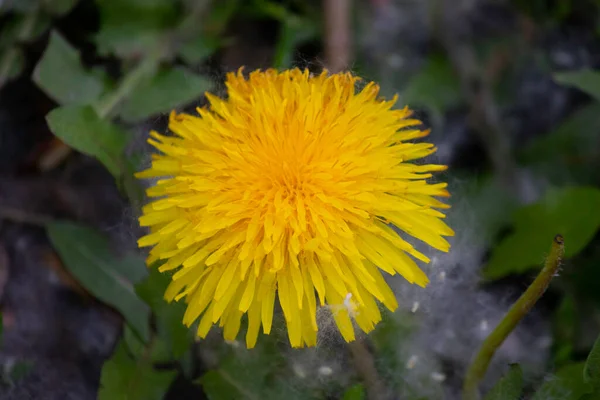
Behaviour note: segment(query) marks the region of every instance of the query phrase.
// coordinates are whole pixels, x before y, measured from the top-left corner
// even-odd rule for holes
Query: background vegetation
[[[555,234],[563,234],[566,243],[563,270],[511,341],[501,348],[484,384],[487,399],[600,399],[600,341],[594,346],[600,327],[600,77],[600,3],[596,0],[437,0],[307,1],[281,0],[0,0],[0,291],[3,319],[0,396],[7,399],[333,399],[356,400],[365,398],[438,399],[458,399],[462,378],[475,348],[538,272]],[[203,104],[204,91],[223,93],[223,74],[244,65],[248,69],[272,67],[345,68],[381,84],[384,94],[400,93],[400,103],[409,104],[433,131],[429,139],[438,145],[437,161],[451,165],[447,175],[455,206],[448,219],[457,233],[450,256],[439,255],[431,274],[439,277],[426,294],[415,295],[399,283],[394,285],[403,301],[402,310],[387,317],[368,338],[362,352],[350,349],[326,329],[317,349],[290,351],[282,329],[260,339],[258,348],[247,352],[239,342],[224,343],[217,331],[200,343],[180,324],[184,307],[161,300],[169,278],[147,269],[134,241],[140,233],[134,220],[144,199],[141,186],[132,176],[150,158],[144,139],[149,129],[165,130],[169,110],[189,110]]]

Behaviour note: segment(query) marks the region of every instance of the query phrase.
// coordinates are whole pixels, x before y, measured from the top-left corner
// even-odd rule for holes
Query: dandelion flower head
[[[276,302],[281,305],[291,347],[315,346],[317,339],[316,305],[331,306],[333,317],[345,341],[355,340],[354,324],[369,333],[381,319],[378,301],[393,311],[399,304],[381,273],[402,275],[408,281],[424,287],[429,279],[412,258],[428,263],[429,259],[401,237],[408,234],[444,252],[450,249],[445,237],[454,233],[443,221],[446,204],[434,198],[448,196],[445,183],[427,183],[432,172],[445,170],[445,166],[414,162],[435,152],[434,145],[413,140],[427,135],[409,109],[393,109],[396,98],[388,102],[378,97],[379,87],[372,82],[357,90],[358,78],[349,73],[312,75],[306,70],[293,69],[280,72],[274,70],[254,71],[247,78],[240,71],[226,75],[227,96],[226,100],[207,93],[210,106],[197,109],[199,116],[171,113],[169,127],[174,135],[164,136],[152,131],[149,141],[158,151],[149,169],[137,175],[141,178],[159,178],[146,192],[154,200],[145,206],[139,223],[151,232],[139,240],[139,247],[151,246],[147,264],[162,260],[159,271],[172,274],[172,281],[165,294],[166,301],[185,299],[187,307],[183,323],[189,326],[199,319],[197,335],[204,338],[215,323],[221,325],[226,340],[236,339],[243,315],[247,315],[246,346],[253,347],[260,331],[270,334]]]

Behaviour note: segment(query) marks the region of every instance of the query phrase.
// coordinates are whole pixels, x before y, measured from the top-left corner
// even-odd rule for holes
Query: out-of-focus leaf
[[[120,114],[126,121],[138,121],[157,113],[166,112],[190,102],[202,95],[211,85],[210,81],[203,77],[194,74],[188,70],[183,68],[171,68],[160,71],[153,80],[144,85],[141,85],[127,100],[122,106],[120,110]]]
[[[488,393],[483,400],[519,400],[523,387],[523,377],[521,367],[517,364],[511,365],[509,370],[496,384]]]
[[[191,338],[189,334],[189,330],[183,323],[183,317],[186,308],[184,303],[175,303],[169,304],[164,299],[164,293],[171,280],[168,275],[160,273],[156,267],[150,269],[149,276],[143,281],[136,285],[135,289],[138,296],[144,300],[151,308],[156,316],[156,320],[158,336],[166,344],[169,355],[171,359],[178,359],[182,357],[187,350],[191,342]]]
[[[449,61],[446,57],[439,55],[432,55],[427,61],[426,65],[414,76],[410,80],[408,85],[404,90],[402,94],[402,100],[403,104],[410,104],[412,108],[420,107],[425,109],[430,112],[433,118],[440,121],[444,112],[449,109],[460,105],[463,101],[460,84],[460,81],[454,71]]]
[[[239,387],[237,383],[227,372],[220,370],[210,370],[201,377],[198,382],[201,384],[204,391],[209,400],[227,400],[250,399],[257,399],[259,398],[253,395],[245,395],[245,390],[241,387]]]
[[[554,79],[557,83],[574,87],[584,92],[598,100],[600,100],[600,72],[589,69],[581,69],[583,70],[557,73],[554,74]]]
[[[119,183],[119,188],[127,197],[131,205],[136,209],[140,209],[144,204],[146,200],[144,187],[142,185],[139,179],[135,178],[134,174],[142,168],[134,162],[132,162],[131,155],[124,156],[124,172],[122,176],[122,179]]]
[[[469,213],[471,220],[477,222],[477,234],[470,239],[473,246],[488,246],[496,239],[499,232],[504,228],[514,212],[520,205],[511,194],[506,191],[504,186],[492,175],[480,175],[476,177],[465,174],[453,174],[454,181],[462,182],[453,189],[453,198],[460,200],[452,202],[453,209],[465,209]],[[447,220],[450,227],[464,223],[464,216],[462,212],[448,214]]]
[[[283,69],[292,67],[293,58],[298,46],[303,43],[316,37],[318,30],[314,23],[305,19],[293,16],[290,16],[282,21],[278,39],[275,49],[275,53],[273,63],[273,68]]]
[[[80,61],[79,53],[57,32],[52,32],[49,43],[40,61],[34,70],[33,79],[42,90],[60,104],[88,104],[99,98],[104,90],[104,83],[101,77],[84,69]]]
[[[600,120],[598,116],[600,113],[600,102],[594,102],[576,111],[568,117],[552,132],[539,138],[523,149],[520,153],[522,160],[529,163],[548,159],[554,162],[564,160],[557,160],[558,157],[565,159],[577,157],[581,154],[586,152],[600,144]]]
[[[592,349],[588,355],[584,368],[584,381],[592,385],[595,390],[600,393],[600,335],[596,340]]]
[[[38,4],[39,0],[5,0],[0,3],[0,14],[4,12],[12,11],[18,13],[27,13],[34,12]]]
[[[107,239],[90,228],[70,222],[52,222],[47,225],[47,233],[59,255],[67,268],[80,283],[95,296],[102,301],[116,308],[135,331],[145,342],[149,337],[149,320],[150,312],[149,307],[136,295],[133,285],[143,279],[147,273],[144,261],[136,255],[131,255],[121,258],[113,256]]]
[[[170,363],[178,360],[173,357],[172,344],[163,339],[163,337],[157,336],[153,337],[150,348],[147,347],[147,344],[142,341],[130,327],[126,325],[123,331],[123,340],[126,344],[128,350],[134,358],[145,357],[149,359],[153,363]]]
[[[505,238],[493,251],[488,264],[484,271],[484,276],[489,279],[496,279],[514,273],[522,273],[536,267],[543,265],[544,258],[548,245],[556,234],[562,234],[565,240],[565,257],[569,258],[580,252],[590,241],[600,226],[600,215],[597,211],[600,204],[600,189],[592,187],[572,187],[558,190],[552,190],[538,203],[524,207],[517,211],[514,216],[514,232]]]
[[[139,58],[149,53],[159,40],[162,34],[161,30],[147,28],[143,29],[133,26],[124,24],[122,25],[106,26],[96,34],[95,39],[98,49],[99,54],[106,56],[111,55],[125,59],[130,58]]]
[[[67,13],[77,4],[78,0],[45,0],[47,1],[42,1],[43,9],[52,15],[61,16]]]
[[[51,21],[49,17],[44,15],[27,13],[22,15],[16,15],[4,23],[2,25],[0,31],[0,48],[4,48],[13,45],[31,41],[36,39],[49,28]]]
[[[597,150],[600,146],[600,102],[593,102],[576,111],[569,116],[552,132],[536,139],[529,145],[519,152],[518,156],[521,162],[542,170],[543,174],[556,182],[576,182],[585,183],[595,181],[597,167],[600,163]]]
[[[198,64],[204,61],[212,55],[222,44],[222,40],[217,37],[212,37],[205,35],[200,35],[195,39],[187,42],[180,47],[179,53],[183,60],[188,64]]]
[[[136,360],[128,353],[126,344],[122,340],[117,347],[113,355],[104,365],[102,370],[100,386],[98,397],[99,400],[161,400],[178,372],[175,371],[159,371],[155,370],[149,360],[141,358]]]
[[[363,400],[366,398],[365,389],[363,385],[361,384],[356,384],[346,390],[342,398],[342,400]]]
[[[247,3],[240,0],[220,0],[220,1],[212,3],[205,21],[204,20],[203,32],[208,35],[216,37],[221,35],[226,28],[233,16],[242,4]],[[188,3],[188,8],[191,9],[195,7],[197,2],[196,0],[184,0],[184,2]]]
[[[546,379],[531,398],[531,400],[578,400],[585,394],[591,392],[592,386],[585,382],[583,372],[585,363],[573,363],[563,367],[553,376]]]
[[[578,314],[573,296],[569,295],[565,295],[562,300],[554,315],[553,322],[553,343],[554,363],[560,365],[571,359],[575,334],[578,322]]]
[[[281,398],[290,398],[282,394],[285,388],[275,384],[271,378],[276,375],[281,376],[285,363],[282,353],[278,349],[275,338],[268,336],[260,339],[254,349],[248,350],[238,344],[229,345],[224,349],[217,368],[209,371],[195,382],[202,385],[204,391],[210,400],[246,399],[262,399],[272,398],[273,392],[279,392]]]
[[[103,0],[98,3],[100,13],[101,25],[99,32],[95,35],[95,41],[98,47],[98,52],[102,55],[114,55],[120,58],[130,59],[140,57],[152,51],[168,29],[173,28],[178,19],[178,14],[175,2],[171,1],[155,0],[146,2],[138,0]]]
[[[21,48],[13,47],[6,50],[0,54],[0,58],[3,62],[3,67],[0,71],[0,86],[9,81],[16,78],[20,75],[23,70],[24,66],[24,57]]]
[[[127,141],[127,134],[114,125],[100,118],[91,106],[82,106],[72,105],[58,108],[50,112],[46,118],[51,131],[64,142],[71,147],[83,153],[96,158],[117,178],[123,173],[123,164],[122,157]]]

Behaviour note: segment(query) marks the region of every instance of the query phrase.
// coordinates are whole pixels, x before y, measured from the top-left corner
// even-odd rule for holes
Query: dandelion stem
[[[554,239],[551,248],[550,253],[546,259],[544,267],[536,278],[523,294],[512,306],[491,334],[484,341],[470,365],[465,378],[463,388],[463,400],[478,400],[480,396],[478,387],[479,383],[484,377],[490,362],[496,351],[521,320],[531,309],[546,290],[557,271],[564,253],[564,241],[562,235],[557,235]]]
[[[335,74],[349,67],[351,55],[351,27],[350,25],[352,4],[350,0],[324,0],[325,29],[325,43],[326,63],[329,70]]]
[[[367,392],[369,399],[382,399],[385,394],[385,388],[378,374],[372,354],[363,339],[357,338],[355,341],[348,343],[348,347],[352,355],[352,356],[356,370],[363,382]]]

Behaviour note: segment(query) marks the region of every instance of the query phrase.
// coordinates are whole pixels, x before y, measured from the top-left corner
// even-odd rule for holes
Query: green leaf
[[[46,118],[51,131],[69,146],[83,153],[96,158],[117,178],[123,173],[123,161],[122,156],[128,139],[126,133],[111,123],[101,119],[91,106],[78,106],[74,105],[57,108],[49,113]]]
[[[596,149],[600,143],[600,102],[592,102],[575,111],[565,118],[555,130],[534,140],[518,153],[519,161],[526,164],[538,174],[546,176],[550,181],[556,184],[589,184],[597,181],[597,171],[600,166],[600,160],[597,156]]]
[[[308,20],[294,16],[288,16],[282,20],[274,55],[273,67],[280,69],[291,68],[295,53],[299,45],[317,37],[319,32],[315,24]]]
[[[112,357],[104,364],[101,375],[100,389],[98,395],[98,400],[161,400],[177,374],[177,371],[158,371],[154,369],[151,363],[143,358],[137,359],[132,358],[128,351],[124,341],[120,341]]]
[[[342,398],[342,400],[365,400],[366,398],[365,389],[363,385],[361,384],[356,384],[346,390]]]
[[[55,16],[61,16],[67,13],[77,4],[78,0],[47,0],[42,2],[44,9],[49,13]]]
[[[578,71],[555,73],[554,76],[554,80],[558,83],[568,86],[574,87],[584,92],[598,100],[600,100],[600,73],[590,69],[583,69]]]
[[[402,103],[408,104],[412,107],[420,107],[424,108],[431,113],[433,118],[439,122],[444,112],[449,109],[459,106],[463,101],[460,84],[460,81],[448,59],[442,55],[434,54],[427,61],[426,65],[414,76],[409,80],[409,84],[404,90],[402,94]]]
[[[39,0],[11,0],[5,1],[0,2],[0,12],[13,11],[19,13],[26,13],[35,12],[38,5]]]
[[[592,387],[584,381],[584,376],[583,372],[585,363],[573,363],[563,367],[553,376],[545,380],[535,393],[530,400],[578,400],[585,394],[591,392]]]
[[[173,109],[186,104],[200,97],[211,85],[210,81],[183,68],[169,68],[161,71],[155,76],[153,80],[138,87],[121,107],[120,114],[126,121],[138,121],[157,113],[167,112]]]
[[[18,77],[22,72],[25,64],[24,57],[23,53],[21,49],[16,47],[12,47],[2,52],[2,56],[3,56],[0,60],[2,63],[0,71],[0,87],[5,83],[9,81]]]
[[[562,300],[559,306],[555,311],[553,319],[553,342],[554,364],[564,364],[564,362],[570,360],[573,352],[573,345],[579,320],[578,317],[578,312],[575,301],[572,295],[565,295]]]
[[[175,2],[168,0],[155,0],[151,1],[135,0],[97,0],[100,13],[101,24],[99,32],[95,35],[95,41],[98,47],[98,52],[102,55],[114,55],[120,58],[131,59],[140,57],[153,51],[163,36],[169,29],[173,28],[178,20],[178,14]]]
[[[27,13],[20,15],[18,14],[10,18],[9,20],[2,24],[2,28],[0,30],[0,48],[9,47],[13,45],[19,45],[25,42],[30,42],[36,39],[46,31],[50,25],[51,21],[49,17],[44,15]]]
[[[220,400],[257,399],[259,398],[251,394],[247,395],[243,388],[239,386],[233,378],[227,372],[220,370],[210,370],[201,377],[197,382],[201,384],[206,395],[209,400]]]
[[[103,79],[95,74],[84,69],[80,61],[79,53],[57,32],[52,31],[49,43],[41,59],[34,70],[33,77],[34,82],[48,95],[57,102],[61,104],[88,104],[99,98],[105,89]]]
[[[587,358],[584,369],[584,378],[585,382],[589,383],[593,386],[596,391],[600,391],[600,336],[598,336],[591,351],[590,352]]]
[[[593,187],[571,187],[558,190],[552,190],[538,203],[524,207],[517,211],[514,216],[514,232],[501,241],[494,249],[488,264],[484,271],[484,276],[489,279],[496,279],[514,273],[521,273],[542,265],[545,254],[548,245],[556,234],[562,234],[565,240],[565,257],[569,258],[579,253],[590,241],[600,226],[600,215],[597,211],[600,201],[600,190]]]
[[[218,48],[222,46],[223,42],[221,38],[215,36],[213,37],[201,34],[196,38],[185,43],[179,48],[179,53],[183,60],[188,64],[198,64],[209,58]]]
[[[561,166],[568,163],[568,161],[584,155],[597,146],[600,135],[600,103],[594,102],[577,110],[570,115],[553,131],[547,135],[541,136],[520,152],[520,157],[524,163],[530,163],[546,161],[553,163],[559,162]]]
[[[521,367],[517,364],[511,365],[509,370],[490,391],[484,398],[484,400],[519,400],[523,387],[523,377]]]
[[[159,272],[156,266],[150,269],[149,276],[143,281],[136,285],[135,289],[138,296],[146,302],[151,308],[156,316],[157,331],[160,339],[162,339],[167,347],[167,351],[171,359],[179,359],[184,355],[191,343],[191,339],[188,328],[183,323],[183,318],[186,308],[185,304],[178,302],[169,304],[164,299],[164,293],[171,280],[170,276]]]
[[[148,347],[130,327],[126,325],[123,331],[123,341],[126,343],[128,350],[134,358],[142,357],[146,357],[154,363],[171,363],[179,360],[174,358],[172,349],[172,345],[159,336],[153,336],[151,343],[151,347]]]
[[[258,399],[285,398],[291,400],[289,396],[281,394],[286,389],[274,382],[274,377],[284,375],[289,371],[285,371],[286,363],[277,345],[277,338],[269,336],[260,339],[255,348],[248,350],[240,346],[226,345],[222,352],[217,368],[209,371],[195,382],[201,384],[209,400],[248,399]],[[273,394],[280,394],[274,398]]]
[[[149,337],[149,323],[150,311],[148,306],[136,295],[133,285],[143,279],[147,273],[144,261],[138,255],[131,255],[120,258],[113,256],[107,239],[95,231],[84,226],[68,222],[52,222],[47,225],[47,232],[50,239],[66,267],[81,284],[101,301],[116,308],[141,338],[146,342]]]

